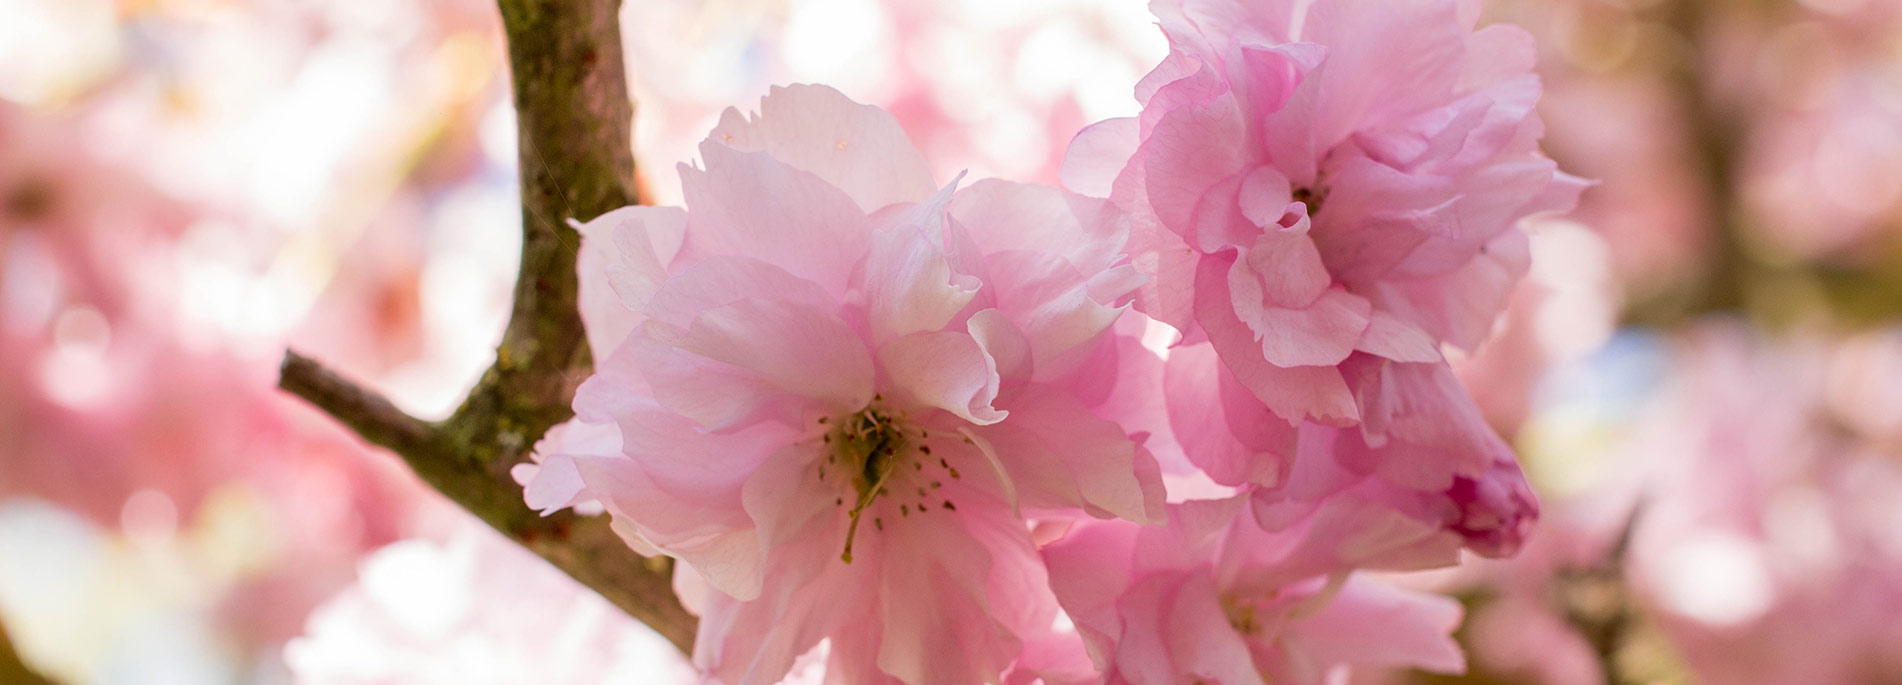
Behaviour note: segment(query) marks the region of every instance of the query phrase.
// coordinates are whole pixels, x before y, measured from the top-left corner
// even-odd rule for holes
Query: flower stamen
[[[876,398],[873,404],[841,422],[838,441],[832,442],[839,450],[834,454],[846,457],[848,466],[857,466],[853,484],[858,494],[853,508],[849,511],[850,523],[841,559],[848,564],[852,562],[852,548],[862,514],[882,492],[899,462],[898,456],[905,445],[906,439],[901,427],[880,407]],[[883,530],[882,521],[875,520],[876,528]]]

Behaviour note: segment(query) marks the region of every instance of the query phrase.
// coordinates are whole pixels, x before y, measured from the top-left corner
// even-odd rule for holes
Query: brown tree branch
[[[601,517],[580,517],[566,511],[543,517],[524,505],[520,489],[504,471],[500,476],[478,467],[455,439],[454,421],[432,425],[404,414],[379,395],[342,378],[292,350],[283,363],[280,386],[333,416],[370,442],[398,454],[423,481],[498,530],[545,559],[660,633],[684,652],[690,653],[697,619],[683,608],[671,590],[672,564],[667,558],[644,558],[630,550]]]
[[[1689,142],[1692,159],[1701,178],[1701,209],[1705,220],[1706,259],[1696,280],[1627,304],[1625,315],[1627,323],[1669,327],[1699,316],[1717,312],[1749,313],[1750,292],[1772,270],[1751,252],[1747,235],[1750,216],[1740,201],[1739,163],[1743,145],[1750,135],[1749,119],[1728,94],[1717,91],[1709,70],[1720,61],[1712,35],[1711,18],[1720,8],[1703,0],[1676,0],[1651,7],[1646,17],[1671,29],[1682,41],[1683,48],[1666,67],[1663,74],[1675,100],[1675,108]]]
[[[644,559],[630,550],[601,518],[578,517],[565,511],[545,518],[528,509],[509,473],[549,428],[570,418],[573,389],[590,371],[590,357],[577,307],[576,251],[580,238],[564,219],[588,219],[637,201],[630,136],[632,108],[623,71],[617,0],[498,0],[509,49],[519,140],[518,160],[522,183],[523,247],[512,310],[493,364],[449,420],[431,424],[407,415],[379,395],[335,375],[308,358],[287,350],[279,386],[328,412],[370,442],[395,452],[430,486],[599,593],[689,653],[697,621],[672,594],[670,559]]]
[[[1634,685],[1645,681],[1635,676],[1622,656],[1628,650],[1640,620],[1636,601],[1627,585],[1625,572],[1628,554],[1642,509],[1642,501],[1628,516],[1616,539],[1598,562],[1587,567],[1562,569],[1552,578],[1550,603],[1558,608],[1567,621],[1591,647],[1608,685]]]
[[[53,681],[41,675],[24,663],[14,647],[4,627],[0,625],[0,683],[24,685],[51,685]]]

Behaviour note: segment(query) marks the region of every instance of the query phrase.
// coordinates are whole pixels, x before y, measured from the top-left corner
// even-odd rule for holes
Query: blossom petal
[[[1146,158],[1144,176],[1146,183],[1145,192],[1149,203],[1164,226],[1186,237],[1194,234],[1196,214],[1206,205],[1209,192],[1226,179],[1235,178],[1246,169],[1246,159],[1238,142],[1246,135],[1240,112],[1232,97],[1222,97],[1206,105],[1182,107],[1164,114],[1138,153]],[[1222,207],[1211,206],[1210,212],[1233,207],[1233,201]]]
[[[819,177],[793,167],[762,152],[743,152],[709,141],[700,147],[706,169],[679,165],[683,195],[693,215],[685,249],[694,254],[723,254],[751,257],[775,264],[793,274],[821,285],[833,294],[843,294],[846,280],[869,247],[866,213],[844,192]],[[931,194],[928,188],[919,198]]]
[[[1164,389],[1171,426],[1187,457],[1217,483],[1228,485],[1258,484],[1264,486],[1278,485],[1294,454],[1296,432],[1293,426],[1277,418],[1231,376],[1208,344],[1174,348],[1166,362]]]
[[[875,344],[908,334],[941,330],[975,296],[980,284],[976,278],[954,272],[943,251],[929,241],[923,231],[915,227],[902,226],[875,234],[865,268],[865,291],[869,321]]]
[[[1367,329],[1354,349],[1395,361],[1427,363],[1438,362],[1444,360],[1433,338],[1424,331],[1385,311],[1376,309],[1371,312]]]
[[[738,493],[728,484],[716,483],[697,485],[687,480],[664,481],[648,471],[636,460],[617,457],[586,456],[574,458],[575,466],[591,492],[604,494],[602,502],[614,520],[632,522],[641,539],[693,566],[716,588],[735,597],[748,598],[757,596],[763,576],[762,559],[751,522],[738,515],[738,507],[722,507],[720,501],[736,499]]]
[[[1127,216],[1106,200],[1080,195],[1049,186],[985,179],[972,184],[953,198],[948,210],[970,245],[985,254],[1025,252],[1057,256],[1081,273],[1092,274],[1106,269],[1117,259],[1130,231]]]
[[[643,312],[647,318],[677,328],[687,328],[702,312],[752,298],[769,298],[792,301],[815,309],[833,309],[837,301],[816,283],[799,277],[770,262],[748,257],[717,255],[702,259],[669,278],[648,298]]]
[[[1017,635],[1044,628],[1055,610],[1024,613],[1022,605],[1051,604],[1037,557],[1026,529],[1002,507],[986,505],[963,496],[959,510],[910,517],[900,532],[889,536],[881,591],[883,632],[876,658],[879,670],[904,682],[996,682],[1023,645]],[[1012,574],[1027,571],[1034,573],[1031,583],[1006,581]],[[1043,626],[1025,625],[1024,618],[1042,615]]]
[[[1092,197],[1106,198],[1111,195],[1113,184],[1135,152],[1141,141],[1138,121],[1135,117],[1110,118],[1087,126],[1073,137],[1066,150],[1058,176],[1066,189]]]
[[[1330,366],[1279,367],[1264,358],[1262,345],[1251,329],[1236,316],[1228,288],[1226,273],[1235,258],[1205,257],[1197,270],[1197,320],[1206,332],[1216,351],[1237,379],[1278,415],[1293,423],[1307,418],[1324,423],[1346,425],[1358,419],[1359,413],[1344,379],[1338,370]]]
[[[867,214],[891,204],[920,201],[936,189],[926,162],[894,116],[879,107],[857,103],[827,85],[796,84],[773,87],[761,101],[759,113],[749,118],[731,107],[725,111],[709,138],[741,151],[763,151],[797,169],[811,173],[848,194]]]
[[[591,348],[602,354],[616,347],[638,326],[647,301],[660,286],[684,238],[686,215],[682,209],[667,207],[633,206],[611,211],[576,227],[583,239],[577,259],[579,286],[578,303]]]
[[[1471,352],[1491,335],[1496,317],[1504,308],[1514,286],[1528,271],[1530,264],[1529,244],[1525,233],[1516,230],[1504,233],[1488,243],[1478,257],[1456,271],[1438,277],[1388,280],[1368,288],[1368,295],[1381,309],[1393,312],[1396,317],[1439,339]],[[1429,361],[1420,359],[1382,355],[1400,361]]]
[[[833,411],[853,411],[871,400],[874,368],[861,339],[838,317],[805,304],[783,300],[753,298],[703,311],[686,331],[671,331],[650,322],[648,334],[688,355],[719,365],[702,371],[722,371],[731,381],[724,390],[717,384],[682,375],[663,358],[653,358],[642,365],[662,401],[686,409],[689,396],[726,392],[729,402],[760,404],[771,401],[770,392],[812,400]],[[689,361],[675,358],[673,365]]]
[[[993,408],[992,404],[998,393],[1000,378],[995,362],[979,343],[968,334],[947,331],[913,334],[892,340],[879,349],[879,360],[883,370],[891,379],[893,387],[906,401],[944,410],[974,424],[989,425],[1003,420],[1009,413]]]
[[[1412,667],[1439,673],[1461,673],[1466,668],[1462,649],[1452,637],[1463,613],[1459,602],[1449,597],[1396,587],[1358,574],[1348,580],[1333,600],[1302,622],[1302,646],[1313,659],[1322,664],[1347,664],[1389,668]]]
[[[1145,524],[1162,519],[1163,491],[1155,458],[1129,438],[1117,424],[1098,418],[1066,393],[1035,386],[1014,399],[1008,407],[1015,419],[975,430],[995,449],[1025,507],[1080,507],[1094,516],[1121,518]]]

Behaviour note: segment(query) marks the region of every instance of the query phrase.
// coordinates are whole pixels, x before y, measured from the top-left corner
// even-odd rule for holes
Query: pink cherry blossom
[[[1144,527],[1118,521],[1080,523],[1068,536],[1044,549],[1055,593],[1086,642],[1107,683],[1213,682],[1227,684],[1332,682],[1346,666],[1413,666],[1435,671],[1458,672],[1464,659],[1450,635],[1462,612],[1451,599],[1402,590],[1352,573],[1357,541],[1322,529],[1264,530],[1247,511],[1246,495],[1220,500],[1201,500],[1169,505],[1168,525]]]
[[[1380,512],[1390,549],[1411,550],[1407,568],[1455,564],[1461,546],[1488,556],[1512,555],[1529,533],[1538,512],[1538,505],[1509,447],[1488,428],[1444,364],[1400,364],[1357,353],[1341,366],[1355,377],[1358,399],[1368,410],[1361,425],[1341,429],[1314,423],[1290,427],[1248,391],[1211,345],[1204,343],[1174,348],[1166,363],[1164,390],[1174,437],[1186,458],[1219,484],[1253,489],[1260,524],[1273,530],[1308,521],[1339,501],[1351,503],[1364,514]],[[1362,531],[1349,525],[1341,534],[1356,535]]]
[[[309,684],[392,683],[574,683],[629,682],[682,684],[695,682],[693,670],[669,643],[539,558],[466,516],[447,541],[405,540],[384,547],[363,561],[359,580],[312,612],[305,633],[285,646],[286,664],[297,682]]]
[[[1630,585],[1691,672],[1707,682],[1762,683],[1813,682],[1891,682],[1902,674],[1902,626],[1894,620],[1902,605],[1902,541],[1895,524],[1902,516],[1895,494],[1902,483],[1893,438],[1835,408],[1897,406],[1893,384],[1843,385],[1847,377],[1872,375],[1896,363],[1893,329],[1852,342],[1882,341],[1886,347],[1851,355],[1859,345],[1805,336],[1767,337],[1732,323],[1710,323],[1691,328],[1673,343],[1674,371],[1647,410],[1628,459],[1639,464],[1628,469],[1644,473],[1645,499],[1638,505],[1626,573]]]
[[[700,149],[704,166],[680,166],[686,209],[639,207],[615,211],[583,226],[583,316],[600,363],[576,395],[576,422],[550,443],[528,485],[530,506],[550,509],[589,499],[600,501],[630,545],[675,556],[708,585],[694,660],[714,678],[729,683],[769,683],[783,676],[796,658],[828,640],[830,672],[852,678],[945,682],[997,680],[1027,640],[1047,631],[1056,612],[1023,515],[1071,511],[1148,523],[1164,517],[1154,457],[1086,402],[1114,321],[1141,278],[1120,256],[1128,223],[1111,204],[1046,187],[991,181],[939,188],[894,118],[823,86],[776,88],[752,117],[730,110]]]
[[[1167,0],[1153,5],[1173,50],[1135,89],[1144,109],[1139,117],[1104,121],[1078,134],[1065,165],[1065,182],[1080,191],[1107,195],[1133,213],[1135,263],[1157,276],[1138,300],[1139,309],[1182,330],[1189,341],[1208,338],[1247,389],[1285,419],[1349,425],[1362,418],[1349,357],[1368,356],[1405,364],[1437,364],[1441,341],[1471,350],[1485,338],[1512,285],[1526,271],[1526,239],[1513,225],[1527,214],[1570,208],[1583,184],[1559,172],[1536,148],[1543,128],[1532,108],[1540,93],[1530,36],[1508,25],[1475,30],[1455,0],[1276,2],[1247,5],[1226,0]]]

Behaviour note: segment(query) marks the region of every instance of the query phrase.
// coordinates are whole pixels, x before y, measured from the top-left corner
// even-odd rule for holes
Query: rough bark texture
[[[685,652],[690,652],[697,620],[683,608],[671,590],[671,560],[636,556],[610,529],[605,519],[578,517],[566,512],[543,518],[527,508],[509,473],[549,428],[570,417],[573,389],[590,371],[590,358],[577,307],[576,250],[580,238],[565,220],[585,220],[638,201],[630,140],[632,106],[626,88],[615,0],[499,0],[507,38],[516,109],[522,195],[523,247],[512,312],[494,363],[450,419],[432,424],[406,415],[377,394],[345,380],[295,352],[287,352],[279,385],[322,409],[366,439],[401,456],[423,481],[658,631]]]

